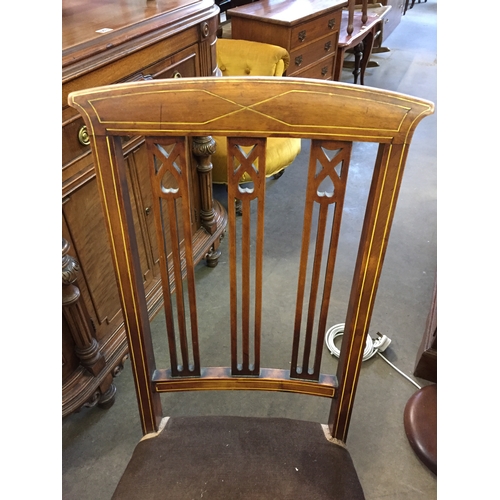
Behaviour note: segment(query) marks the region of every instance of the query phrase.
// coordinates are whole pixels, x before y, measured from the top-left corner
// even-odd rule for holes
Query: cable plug
[[[385,335],[380,335],[380,333],[378,333],[379,337],[373,341],[373,348],[378,350],[380,352],[384,352],[389,346],[392,340]]]

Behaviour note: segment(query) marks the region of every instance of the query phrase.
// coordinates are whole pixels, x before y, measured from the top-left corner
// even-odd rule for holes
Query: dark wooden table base
[[[433,384],[425,387],[419,390],[408,400],[404,413],[404,425],[406,434],[412,448],[423,463],[435,474],[437,474],[437,385]]]

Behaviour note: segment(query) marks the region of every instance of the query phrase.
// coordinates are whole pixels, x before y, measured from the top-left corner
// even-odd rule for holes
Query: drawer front
[[[74,116],[76,110],[68,106],[67,100],[69,92],[126,81],[134,81],[141,78],[141,74],[145,76],[151,75],[150,68],[158,64],[170,65],[176,62],[180,63],[179,56],[185,56],[188,51],[199,53],[199,31],[198,26],[193,26],[187,30],[174,36],[162,40],[152,45],[132,53],[123,55],[107,64],[97,67],[91,71],[82,73],[77,77],[63,81],[62,101],[63,115],[63,122]],[[199,56],[196,64],[200,65]],[[197,67],[196,72],[202,72]]]
[[[338,32],[335,33],[304,46],[294,51],[290,55],[290,64],[286,74],[289,74],[304,69],[310,65],[315,63],[326,57],[335,55],[336,53],[338,41]]]
[[[114,83],[118,83],[158,79],[200,76],[198,46],[194,45],[183,50],[171,56],[162,59],[140,70],[135,73]],[[65,123],[62,130],[62,154],[63,166],[67,165],[82,155],[90,153],[90,148],[83,120],[79,115],[72,120]]]
[[[333,79],[333,73],[335,60],[335,56],[331,58],[325,59],[314,65],[304,69],[304,70],[295,72],[288,75],[289,76],[329,80]]]
[[[195,45],[179,52],[169,57],[163,59],[155,63],[120,81],[121,82],[128,82],[146,80],[172,78],[191,77],[200,76],[198,46]]]
[[[298,25],[292,28],[291,32],[290,51],[293,51],[299,47],[307,44],[335,32],[338,32],[340,28],[341,18],[341,8],[340,10],[328,13],[310,21]]]

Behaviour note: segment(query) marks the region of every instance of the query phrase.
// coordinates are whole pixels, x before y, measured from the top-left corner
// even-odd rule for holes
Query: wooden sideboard
[[[231,20],[232,38],[250,40],[278,45],[287,49],[290,54],[291,60],[285,76],[292,76],[333,80],[342,11],[347,4],[347,0],[290,0],[285,2],[281,0],[262,0],[226,11]]]
[[[110,249],[97,186],[87,132],[78,113],[67,105],[67,96],[71,91],[119,82],[190,76],[216,76],[216,45],[219,8],[210,0],[62,0],[62,131],[63,135],[62,164],[62,279],[63,283],[62,354],[62,412],[64,416],[85,406],[98,405],[108,408],[113,402],[116,391],[112,378],[122,369],[128,350]],[[152,317],[162,305],[159,277],[158,249],[153,224],[148,215],[152,201],[151,190],[143,167],[147,161],[142,139],[138,137],[125,138],[127,153],[126,162],[133,189],[131,194],[149,312]],[[207,143],[204,137],[193,141],[192,188],[192,226],[196,263],[205,258],[209,266],[216,266],[219,253],[218,246],[227,221],[225,210],[213,199],[210,166],[203,161]]]

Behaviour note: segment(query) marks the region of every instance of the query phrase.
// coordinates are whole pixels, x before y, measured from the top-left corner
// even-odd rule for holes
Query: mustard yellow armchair
[[[245,40],[229,39],[219,38],[216,45],[217,51],[217,64],[223,76],[243,76],[247,75],[262,76],[282,76],[289,64],[290,60],[290,56],[286,49],[275,45]]]
[[[286,49],[278,46],[253,41],[230,39],[217,39],[217,62],[223,76],[282,76],[290,61],[290,57]],[[301,150],[301,139],[289,138],[269,138],[267,143],[266,164],[266,177],[279,178],[283,173],[285,168],[291,164]],[[226,139],[222,137],[214,137],[216,144],[216,153],[212,156],[213,172],[213,182],[219,184],[227,184],[227,150]],[[246,174],[241,178],[241,183],[250,182],[250,177]]]

